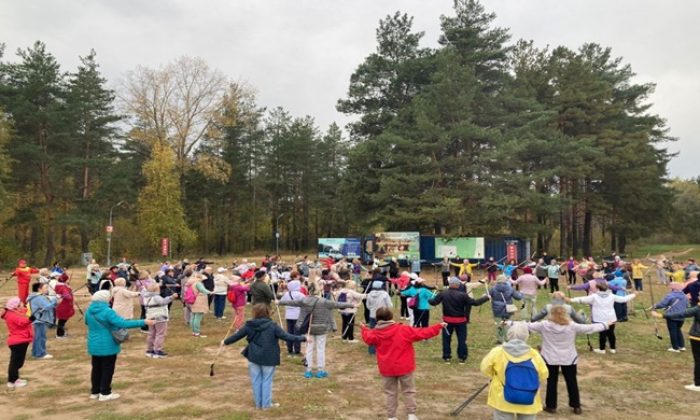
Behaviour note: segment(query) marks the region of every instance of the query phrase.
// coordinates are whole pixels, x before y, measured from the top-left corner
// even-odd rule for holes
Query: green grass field
[[[28,359],[21,375],[29,380],[29,386],[14,391],[0,390],[0,417],[10,419],[31,419],[49,416],[53,419],[180,419],[184,418],[229,419],[384,419],[384,400],[374,358],[368,356],[365,345],[342,343],[338,332],[329,337],[327,352],[328,379],[304,379],[301,359],[284,357],[276,373],[273,398],[281,407],[262,412],[253,409],[245,359],[240,354],[243,341],[225,348],[216,366],[214,378],[209,376],[209,366],[231,319],[231,310],[227,307],[225,321],[215,321],[211,315],[205,316],[203,327],[204,339],[192,338],[182,319],[181,305],[175,303],[165,347],[170,357],[161,361],[144,357],[145,337],[135,330],[118,359],[113,389],[123,396],[118,400],[104,403],[89,400],[90,361],[85,348],[85,328],[79,314],[68,323],[70,339],[58,342],[49,334],[48,350],[56,359],[44,361]],[[692,358],[689,352],[677,354],[666,352],[669,345],[665,324],[658,325],[664,341],[655,338],[653,321],[637,309],[629,322],[617,326],[618,353],[602,355],[589,352],[585,336],[577,339],[579,380],[583,409],[583,416],[574,416],[568,408],[563,377],[559,387],[559,413],[555,416],[542,413],[539,418],[625,419],[634,418],[665,419],[695,419],[699,395],[682,388],[692,381]],[[474,309],[468,335],[469,357],[466,365],[442,363],[440,337],[416,345],[417,361],[418,417],[422,419],[448,419],[451,411],[488,380],[478,371],[479,362],[495,343],[494,326],[489,303]],[[484,392],[464,410],[459,418],[490,418],[490,413]],[[650,306],[650,295],[646,292],[630,305],[632,309]],[[431,310],[431,322],[440,321],[441,308]],[[0,367],[7,364],[8,350],[0,350]],[[665,292],[664,286],[656,285],[653,293],[658,300]],[[3,301],[11,294],[12,284],[0,290]],[[549,298],[543,289],[537,303],[541,307]],[[432,272],[424,275],[430,285],[438,278]],[[530,339],[533,347],[540,343],[539,337],[535,335]],[[89,304],[86,297],[78,299],[83,309]],[[597,334],[590,337],[593,345],[597,345]],[[406,417],[400,404],[399,419]],[[475,294],[480,297],[484,290],[476,289]]]

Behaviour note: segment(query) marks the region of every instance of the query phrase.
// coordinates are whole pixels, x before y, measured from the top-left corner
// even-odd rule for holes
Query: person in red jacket
[[[376,312],[377,325],[372,329],[368,329],[366,325],[362,324],[362,338],[366,344],[376,346],[376,351],[378,368],[383,380],[384,392],[387,398],[386,408],[389,420],[396,420],[396,413],[398,406],[398,389],[400,384],[409,420],[416,420],[415,384],[413,374],[415,370],[415,352],[412,343],[437,336],[446,323],[436,324],[427,328],[416,328],[394,322],[391,309],[384,307],[379,307]]]
[[[13,389],[27,385],[27,381],[19,378],[19,370],[24,364],[28,347],[33,340],[33,336],[32,321],[26,316],[26,309],[23,305],[19,297],[12,297],[6,304],[0,317],[5,321],[7,327],[8,333],[7,343],[10,350],[10,357],[8,371],[8,378],[7,387]]]
[[[17,277],[18,291],[18,295],[22,303],[25,304],[29,293],[29,285],[31,281],[31,275],[40,272],[37,268],[32,267],[28,267],[25,259],[20,259],[18,262],[18,266],[15,271],[11,273],[10,277]]]
[[[71,317],[75,314],[73,293],[70,284],[70,278],[64,274],[59,277],[55,290],[56,295],[61,297],[62,300],[56,305],[56,315],[57,323],[56,338],[58,339],[62,339],[66,338],[66,324]]]

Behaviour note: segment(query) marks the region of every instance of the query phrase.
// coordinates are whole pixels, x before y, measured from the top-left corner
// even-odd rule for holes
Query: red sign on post
[[[165,237],[161,239],[161,255],[164,256],[168,256],[169,254],[169,239],[166,237]]]
[[[107,227],[106,225],[106,232],[108,233],[112,233],[113,231],[113,227],[112,225],[108,225]]]
[[[517,244],[516,242],[508,242],[506,245],[506,251],[508,263],[512,260],[518,261],[518,257]]]

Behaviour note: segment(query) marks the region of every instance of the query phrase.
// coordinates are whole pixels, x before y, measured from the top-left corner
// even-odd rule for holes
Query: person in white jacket
[[[376,310],[381,307],[393,308],[393,306],[390,295],[383,289],[384,283],[380,281],[374,281],[370,284],[372,290],[367,294],[366,305],[369,310],[370,321],[369,328],[374,328],[376,324]],[[368,351],[370,355],[375,355],[376,351],[374,346],[370,345]]]
[[[352,303],[354,305],[359,306],[363,299],[367,298],[368,294],[358,293],[356,290],[355,282],[347,281],[344,287],[334,293],[335,300],[338,302]],[[359,341],[354,339],[354,318],[358,308],[354,307],[340,310],[342,321],[342,340],[351,343],[356,343]]]
[[[549,373],[547,381],[547,390],[544,411],[555,414],[557,407],[557,389],[560,369],[565,380],[569,399],[569,405],[575,414],[582,414],[577,378],[577,364],[578,356],[575,345],[576,334],[588,334],[605,331],[616,322],[612,321],[605,323],[581,324],[573,322],[570,316],[570,309],[563,305],[552,305],[549,311],[548,319],[540,322],[527,323],[528,330],[540,333],[542,338],[541,354],[547,366]]]
[[[280,302],[302,301],[306,296],[301,291],[301,282],[295,279],[289,282],[286,286],[287,290],[281,295]],[[299,318],[301,308],[298,306],[285,306],[285,316],[287,327],[287,333],[294,335],[298,335],[296,324]],[[287,346],[288,356],[299,355],[301,350],[301,342],[296,342],[286,341]]]
[[[615,295],[608,289],[608,285],[600,282],[597,286],[598,292],[587,296],[570,299],[566,298],[568,302],[591,304],[591,322],[608,323],[617,320],[614,308],[614,302],[623,303],[628,302],[636,297],[636,294],[631,294],[623,297]],[[599,349],[594,349],[594,352],[601,354],[606,354],[606,340],[610,345],[610,352],[616,354],[616,345],[615,326],[613,323],[608,330],[599,332]]]

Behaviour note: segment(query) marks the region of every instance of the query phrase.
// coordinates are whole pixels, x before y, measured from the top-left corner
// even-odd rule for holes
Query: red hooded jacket
[[[64,283],[58,283],[55,288],[56,294],[62,298],[61,303],[60,301],[56,307],[56,318],[60,320],[67,320],[71,318],[75,313],[74,305],[73,300],[74,300],[71,288]]]
[[[15,310],[5,310],[2,316],[6,323],[8,331],[8,337],[7,342],[8,346],[33,342],[33,333],[32,324],[26,314],[26,308],[22,308]]]
[[[362,338],[367,344],[376,346],[378,368],[381,375],[390,377],[407,375],[415,371],[415,352],[413,346],[413,342],[431,338],[440,334],[442,326],[438,324],[425,328],[415,328],[393,322],[380,321],[375,330],[362,326]]]

